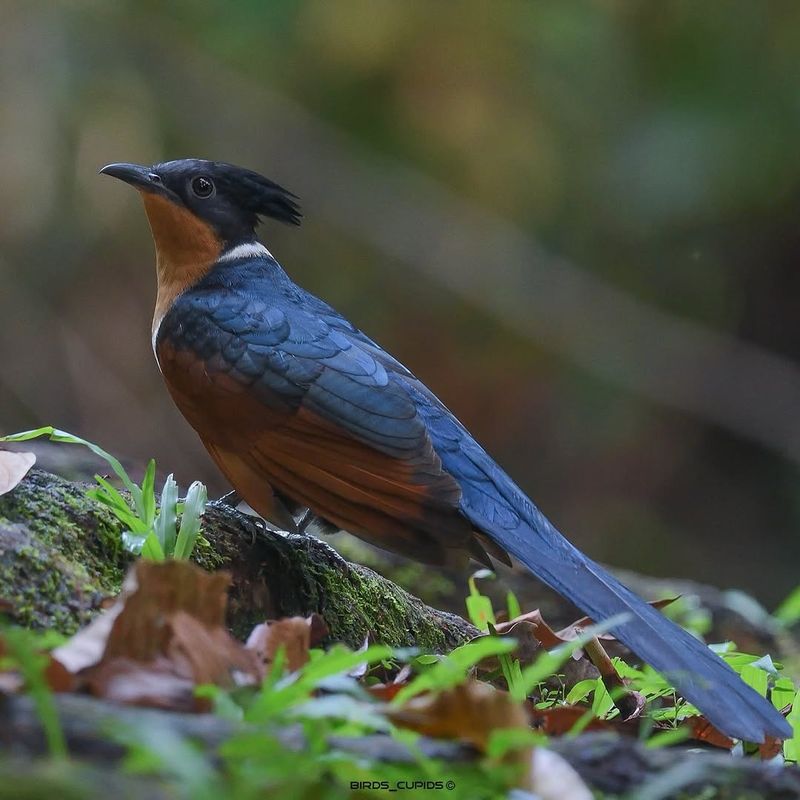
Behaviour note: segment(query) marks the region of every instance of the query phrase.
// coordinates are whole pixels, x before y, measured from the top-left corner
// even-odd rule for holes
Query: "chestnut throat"
[[[142,197],[154,240],[156,253],[157,296],[154,312],[152,333],[154,341],[161,321],[174,302],[184,291],[201,280],[210,270],[222,253],[224,243],[211,226],[184,208],[159,195],[142,192]]]

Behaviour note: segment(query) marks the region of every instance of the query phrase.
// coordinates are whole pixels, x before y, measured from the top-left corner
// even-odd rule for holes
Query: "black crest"
[[[267,217],[289,224],[300,225],[301,214],[297,196],[283,187],[252,170],[220,162],[206,162],[210,167],[211,177],[215,179],[220,191],[238,203],[241,210],[249,212],[258,218]]]

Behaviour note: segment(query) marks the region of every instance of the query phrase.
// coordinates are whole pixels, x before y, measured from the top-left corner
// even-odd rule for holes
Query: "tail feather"
[[[542,516],[537,514],[536,524],[515,531],[493,530],[493,537],[542,581],[567,598],[597,622],[627,611],[628,619],[610,631],[638,656],[661,673],[720,730],[730,736],[752,742],[762,743],[766,734],[785,739],[792,736],[791,726],[773,706],[750,687],[718,656],[704,644],[634,594],[599,565],[592,561],[573,546]]]
[[[404,381],[403,385],[415,401],[444,469],[458,481],[462,491],[460,510],[476,528],[524,564],[537,577],[572,602],[598,623],[624,613],[628,619],[610,630],[637,655],[660,672],[721,731],[733,737],[760,744],[768,734],[783,739],[792,737],[792,727],[767,700],[744,683],[737,674],[702,642],[666,618],[569,543],[458,422],[421,384]]]

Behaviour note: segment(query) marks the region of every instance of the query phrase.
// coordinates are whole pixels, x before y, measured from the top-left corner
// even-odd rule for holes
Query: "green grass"
[[[207,753],[169,730],[116,725],[112,735],[127,746],[126,770],[153,775],[168,783],[177,797],[212,798],[222,796],[245,800],[273,793],[279,797],[350,798],[357,784],[358,797],[386,797],[386,786],[428,780],[429,786],[403,793],[409,797],[431,797],[431,788],[453,782],[448,798],[503,797],[519,776],[510,768],[508,756],[546,738],[540,733],[518,729],[493,731],[485,754],[472,764],[455,764],[425,757],[419,749],[417,734],[396,727],[386,713],[387,706],[366,689],[377,680],[375,672],[410,664],[413,676],[387,705],[396,708],[420,694],[446,692],[474,675],[476,665],[490,658],[500,665],[495,677],[504,680],[514,701],[531,700],[540,710],[570,704],[586,709],[571,733],[575,735],[596,717],[613,725],[619,713],[600,679],[588,679],[566,688],[560,669],[577,647],[620,621],[612,620],[586,630],[578,640],[539,654],[532,664],[521,664],[514,655],[516,641],[495,634],[496,615],[489,598],[480,592],[477,581],[495,576],[483,569],[469,579],[466,605],[470,619],[487,634],[442,656],[375,645],[357,653],[337,644],[326,652],[312,649],[309,663],[290,675],[280,651],[261,687],[227,691],[215,686],[198,687],[197,694],[210,699],[215,713],[245,726],[222,744],[218,754]],[[156,497],[154,461],[149,463],[140,485],[132,481],[118,460],[92,443],[49,427],[1,438],[5,441],[20,441],[46,435],[55,441],[83,445],[105,459],[131,499],[100,475],[90,496],[110,509],[125,524],[124,546],[146,558],[188,558],[198,537],[206,498],[205,486],[195,481],[179,503],[178,486],[170,474]],[[617,657],[613,664],[629,687],[646,697],[646,711],[641,720],[641,739],[650,747],[671,745],[689,736],[683,720],[697,713],[660,674],[647,666],[636,667]],[[2,630],[6,646],[5,666],[19,670],[36,706],[52,758],[63,759],[68,755],[53,699],[45,679],[46,659],[40,637],[16,627]],[[788,707],[796,736],[783,744],[785,761],[797,762],[800,755],[800,691],[782,665],[768,657],[738,652],[730,642],[711,647],[751,686],[780,709]],[[396,738],[411,750],[412,763],[388,764],[334,743],[376,733]],[[800,591],[791,594],[775,617],[785,627],[800,619]],[[292,728],[301,731],[306,744],[300,749],[287,747],[280,734]],[[517,598],[509,592],[505,601],[510,619],[521,613]],[[706,627],[708,618],[699,612],[693,617],[698,627]]]
[[[560,647],[542,655],[534,665],[523,669],[509,651],[497,653],[501,672],[513,698],[520,700],[533,695],[537,709],[553,708],[565,704],[586,706],[587,712],[577,723],[571,734],[577,733],[593,719],[612,722],[619,717],[619,712],[601,678],[586,679],[578,682],[567,691],[551,690],[546,684],[559,677],[559,670],[565,659]],[[659,673],[647,665],[636,667],[619,658],[613,658],[613,664],[630,689],[644,695],[647,710],[642,719],[641,735],[649,746],[659,746],[688,737],[689,733],[682,726],[686,718],[700,714],[697,709],[678,695],[672,685]],[[796,681],[784,673],[783,664],[774,662],[769,655],[760,656],[739,652],[731,641],[711,646],[748,685],[772,702],[777,709],[793,708],[787,718],[793,727],[795,737],[784,742],[783,755],[787,762],[797,763],[800,755],[800,690]],[[469,594],[465,601],[470,620],[481,630],[493,630],[495,617],[490,598],[482,594],[475,581],[495,577],[490,570],[479,570],[468,579]],[[800,617],[800,590],[795,590],[775,615],[786,626]],[[691,618],[696,633],[704,632],[710,623],[709,616],[694,608]],[[519,603],[510,591],[507,600],[509,620],[519,615]],[[578,641],[583,643],[599,631],[588,629]],[[609,620],[599,632],[604,632],[615,624],[615,620]],[[654,723],[669,727],[666,731],[653,728]]]
[[[190,559],[200,531],[200,519],[204,512],[207,499],[207,489],[199,480],[191,484],[183,502],[178,501],[179,490],[172,474],[167,476],[157,501],[155,490],[155,461],[151,459],[148,464],[141,485],[133,481],[118,459],[94,443],[51,426],[0,437],[0,441],[21,442],[44,436],[55,442],[82,445],[106,461],[130,496],[130,501],[107,479],[99,475],[94,475],[98,486],[87,493],[90,497],[108,508],[125,527],[121,543],[130,553],[161,562],[167,558]]]

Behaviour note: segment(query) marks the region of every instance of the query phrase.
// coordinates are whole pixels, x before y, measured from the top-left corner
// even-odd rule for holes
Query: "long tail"
[[[766,734],[786,739],[792,736],[791,726],[770,703],[742,681],[727,664],[704,644],[630,591],[599,565],[584,555],[566,540],[536,508],[528,509],[529,526],[523,526],[514,531],[492,529],[492,537],[520,561],[539,579],[571,601],[597,622],[627,612],[629,620],[612,629],[612,633],[638,656],[661,673],[720,730],[728,735],[751,742],[763,742]]]

